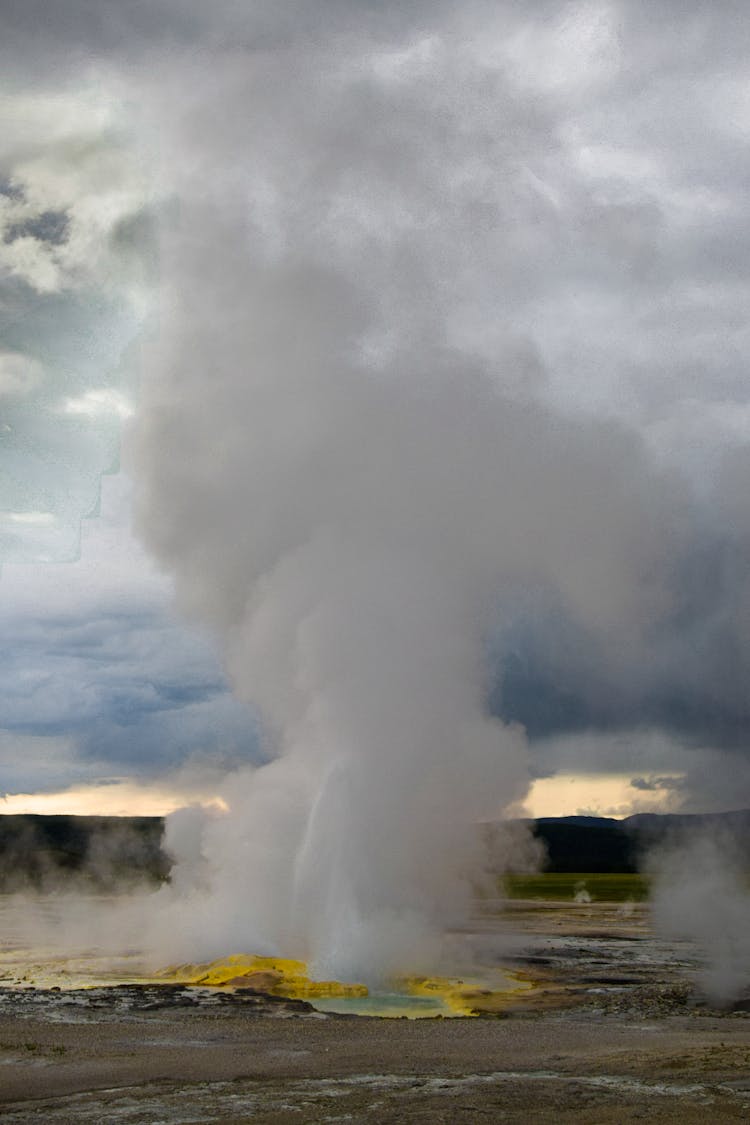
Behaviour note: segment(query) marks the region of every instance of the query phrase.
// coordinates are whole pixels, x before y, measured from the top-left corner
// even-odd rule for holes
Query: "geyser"
[[[498,818],[524,798],[528,782],[524,733],[487,713],[484,651],[502,599],[531,588],[549,590],[589,637],[615,630],[631,659],[662,590],[658,540],[673,511],[671,486],[656,486],[639,440],[611,422],[565,418],[541,403],[544,367],[531,342],[512,328],[512,290],[526,268],[517,230],[533,230],[540,204],[526,164],[555,143],[542,109],[521,105],[479,41],[439,11],[429,32],[405,21],[395,36],[390,19],[352,16],[339,37],[330,32],[342,12],[321,3],[320,18],[291,26],[279,16],[258,47],[218,49],[207,71],[191,57],[162,66],[151,104],[167,191],[178,198],[162,228],[159,338],[150,347],[133,450],[141,535],[174,578],[181,607],[219,632],[236,694],[257,706],[264,723],[269,764],[230,775],[224,793],[228,814],[175,818],[166,839],[177,860],[172,887],[163,891],[172,960],[177,931],[191,960],[240,951],[305,959],[315,974],[352,981],[426,969],[440,959],[442,930],[466,911],[478,865],[476,822]]]

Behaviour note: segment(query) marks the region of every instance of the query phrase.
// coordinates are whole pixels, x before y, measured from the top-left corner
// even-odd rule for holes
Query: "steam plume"
[[[668,847],[651,855],[649,860],[655,876],[653,892],[653,914],[656,930],[669,939],[689,940],[695,944],[700,964],[696,979],[699,990],[709,1001],[720,1006],[728,1006],[745,995],[750,982],[750,899],[746,884],[747,850],[730,834],[704,831],[691,840],[676,840]]]
[[[487,713],[484,645],[518,590],[550,591],[588,634],[601,637],[616,627],[623,658],[634,659],[646,623],[669,602],[661,546],[681,507],[677,485],[653,474],[638,439],[610,422],[571,421],[539,403],[545,369],[529,341],[512,330],[512,290],[524,281],[514,225],[540,202],[529,186],[527,162],[555,142],[543,113],[518,104],[475,40],[417,34],[393,47],[363,25],[329,45],[307,27],[298,37],[281,25],[267,50],[224,52],[208,78],[191,63],[176,62],[154,100],[168,185],[180,201],[163,233],[161,327],[150,357],[135,448],[141,533],[174,577],[182,606],[221,633],[234,690],[262,712],[271,763],[228,782],[229,816],[172,823],[168,840],[178,857],[175,888],[210,904],[185,914],[186,939],[194,956],[238,948],[309,956],[317,969],[350,976],[408,968],[431,954],[433,935],[465,905],[476,821],[500,816],[523,798],[528,782],[524,736]]]

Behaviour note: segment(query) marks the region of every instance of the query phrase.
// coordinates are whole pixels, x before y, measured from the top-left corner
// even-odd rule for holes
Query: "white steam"
[[[623,659],[634,658],[645,624],[667,604],[661,544],[680,513],[675,487],[652,475],[639,440],[612,424],[564,419],[538,402],[544,367],[529,340],[512,329],[514,293],[536,283],[525,268],[528,253],[544,273],[544,238],[557,236],[548,204],[542,205],[529,166],[554,157],[555,139],[539,101],[512,96],[501,67],[457,27],[389,47],[362,31],[297,41],[281,24],[264,49],[217,53],[210,68],[174,60],[152,101],[168,188],[179,199],[163,232],[161,332],[150,356],[134,450],[140,488],[139,519],[143,538],[175,577],[181,605],[220,632],[236,693],[260,708],[272,763],[227,780],[228,815],[170,822],[167,842],[179,860],[169,898],[191,957],[243,950],[307,956],[318,972],[357,977],[422,966],[438,954],[436,934],[467,905],[476,861],[476,822],[499,817],[524,797],[528,781],[524,735],[487,714],[484,646],[498,615],[498,599],[530,587],[549,590],[581,628],[600,638],[616,631]]]
[[[669,940],[689,940],[695,944],[701,962],[695,979],[700,990],[709,1001],[720,1006],[727,1006],[742,996],[750,986],[750,895],[747,884],[747,857],[732,836],[699,831],[693,840],[672,841],[672,845],[653,855],[650,861],[655,874],[652,896],[652,913],[656,930]]]

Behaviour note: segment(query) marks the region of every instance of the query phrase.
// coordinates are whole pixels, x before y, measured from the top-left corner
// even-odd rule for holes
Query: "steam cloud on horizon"
[[[710,755],[745,764],[748,705],[747,460],[746,297],[745,117],[739,29],[688,6],[681,54],[672,55],[656,32],[671,8],[607,4],[540,5],[532,18],[512,4],[330,4],[217,6],[212,11],[164,2],[122,18],[106,3],[83,32],[87,7],[69,3],[56,74],[68,82],[65,36],[95,52],[102,74],[138,103],[142,146],[161,197],[159,328],[146,350],[139,414],[130,446],[140,535],[174,579],[180,606],[221,635],[233,690],[262,713],[269,765],[232,776],[229,818],[174,822],[178,850],[201,851],[196,878],[230,928],[263,948],[299,951],[341,975],[413,960],[460,902],[471,858],[465,825],[518,806],[553,734],[646,727],[671,735],[656,772],[681,767],[699,782]],[[10,7],[17,50],[25,55],[34,4]],[[691,135],[679,129],[688,95]],[[531,758],[523,728],[542,748]],[[198,931],[194,943],[222,940]]]

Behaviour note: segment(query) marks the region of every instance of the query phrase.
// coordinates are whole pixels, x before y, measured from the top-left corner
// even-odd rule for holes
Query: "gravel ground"
[[[302,1001],[290,1002],[246,991],[224,992],[152,984],[65,991],[10,987],[0,990],[0,1112],[3,1122],[120,1122],[124,1125],[223,1122],[556,1122],[585,1123],[747,1121],[750,1117],[750,1017],[741,1003],[725,1013],[710,1009],[694,991],[690,977],[696,965],[695,951],[662,944],[649,932],[646,908],[626,911],[606,905],[516,904],[501,929],[513,928],[515,940],[504,943],[503,963],[529,976],[537,986],[481,1018],[408,1020],[322,1015]],[[469,939],[486,958],[499,920],[485,916]]]

